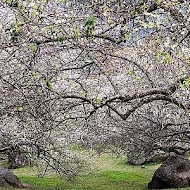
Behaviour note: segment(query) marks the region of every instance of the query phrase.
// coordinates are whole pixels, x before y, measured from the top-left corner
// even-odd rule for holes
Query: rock
[[[139,151],[136,149],[134,150],[132,150],[128,152],[126,156],[127,156],[126,159],[126,163],[127,163],[131,165],[141,165],[146,163],[147,162],[145,154],[143,151]]]
[[[142,165],[152,162],[162,162],[167,159],[169,154],[164,152],[157,152],[150,154],[143,154],[143,152],[142,152],[138,154],[133,152],[128,154],[127,153],[127,158],[126,160],[128,164],[133,165]]]
[[[154,155],[153,155],[151,159],[150,158],[150,162],[161,162],[165,161],[168,157],[168,154],[166,153],[158,153]]]
[[[136,166],[145,164],[148,162],[144,159],[146,158],[137,158],[131,159],[127,158],[127,163],[131,165],[136,165]]]
[[[9,161],[11,165],[10,164],[9,169],[14,169],[19,168],[25,166],[28,162],[27,156],[24,154],[19,154],[15,155],[11,158],[9,158]]]
[[[190,161],[182,156],[178,155],[174,155],[176,156],[171,156],[166,159],[162,165],[156,170],[152,178],[151,182],[148,183],[148,188],[151,189],[158,189],[173,188],[177,188],[190,187]]]
[[[22,188],[32,188],[32,186],[24,184],[23,184],[19,181],[18,177],[14,175],[12,171],[8,170],[9,169],[0,168],[0,186],[3,187],[7,187]]]

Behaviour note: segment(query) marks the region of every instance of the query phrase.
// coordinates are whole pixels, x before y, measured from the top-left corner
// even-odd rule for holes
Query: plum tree
[[[141,134],[142,140],[146,141],[146,137],[155,132],[155,128],[162,129],[158,136],[156,144],[160,146],[160,139],[189,143],[189,111],[190,107],[189,94],[190,81],[189,58],[189,36],[190,32],[189,1],[166,0],[156,1],[149,0],[129,1],[120,0],[116,1],[80,1],[76,0],[56,1],[46,0],[30,1],[14,0],[16,1],[2,0],[0,4],[1,34],[0,39],[1,45],[0,58],[0,84],[1,88],[0,97],[1,142],[3,148],[18,147],[20,151],[30,155],[31,159],[43,160],[50,168],[55,169],[60,174],[65,174],[70,178],[76,174],[84,163],[82,158],[72,151],[71,144],[86,138],[91,144],[98,141],[102,144],[109,141],[116,134],[121,137],[123,133],[127,137],[124,141],[130,143],[124,147],[137,143],[135,134]],[[119,137],[120,145],[125,143]],[[137,146],[143,145],[142,141]]]

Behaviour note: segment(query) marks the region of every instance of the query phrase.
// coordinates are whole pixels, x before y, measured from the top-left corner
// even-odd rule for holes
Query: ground
[[[155,170],[159,167],[160,163],[154,164],[148,164],[143,168],[140,166],[132,166],[125,164],[125,158],[115,158],[109,155],[105,154],[99,157],[95,163],[96,169],[92,173],[78,177],[72,182],[68,182],[62,179],[60,179],[54,175],[50,175],[43,178],[36,177],[34,168],[27,167],[15,170],[14,172],[20,179],[23,183],[31,184],[35,186],[34,190],[143,190],[147,189],[147,184],[150,180]],[[183,190],[190,190],[190,188],[180,189]],[[4,188],[0,188],[2,190],[9,190]]]

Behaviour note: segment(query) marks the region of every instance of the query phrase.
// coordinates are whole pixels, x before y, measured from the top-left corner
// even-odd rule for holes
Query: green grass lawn
[[[144,169],[139,166],[131,166],[124,163],[124,159],[120,158],[120,159],[113,158],[107,155],[102,155],[95,164],[96,170],[89,174],[78,177],[72,182],[68,182],[65,180],[52,175],[42,178],[35,177],[35,173],[34,169],[28,167],[20,169],[14,170],[14,172],[20,179],[23,183],[27,183],[35,186],[34,190],[140,190],[147,189],[147,184],[151,179],[154,172],[159,166],[159,164],[147,164]],[[186,188],[182,190],[190,190],[190,188]],[[0,189],[5,190],[9,189],[3,188]]]

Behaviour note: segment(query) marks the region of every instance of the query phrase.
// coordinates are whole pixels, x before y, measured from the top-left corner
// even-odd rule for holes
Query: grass
[[[72,182],[68,182],[65,180],[52,175],[43,178],[39,178],[35,176],[35,169],[27,167],[25,168],[14,170],[14,172],[19,178],[23,183],[27,183],[35,186],[34,190],[143,190],[147,189],[147,184],[151,179],[154,172],[159,166],[161,164],[149,164],[144,167],[146,168],[141,168],[141,166],[131,166],[124,163],[124,159],[120,158],[114,158],[108,155],[103,155],[98,158],[95,164],[96,170],[89,174],[78,177]],[[190,190],[190,188],[184,188],[183,190]],[[5,190],[9,189],[3,188],[0,189]]]

